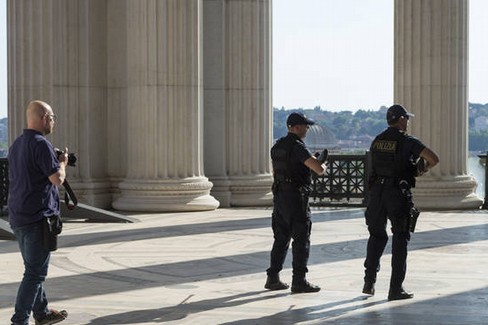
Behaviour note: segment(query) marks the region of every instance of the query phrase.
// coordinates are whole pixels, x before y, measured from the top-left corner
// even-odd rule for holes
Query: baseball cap
[[[394,122],[397,120],[401,117],[414,117],[415,115],[407,111],[403,106],[396,104],[388,108],[386,115],[387,123]]]
[[[314,125],[315,123],[314,121],[309,119],[303,114],[294,112],[289,115],[287,119],[287,124],[288,126],[303,125]]]

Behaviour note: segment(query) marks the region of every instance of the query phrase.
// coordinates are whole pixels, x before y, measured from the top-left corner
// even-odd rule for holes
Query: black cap
[[[316,123],[315,122],[309,119],[303,114],[294,112],[289,115],[287,119],[287,124],[288,126],[303,125],[313,125]]]
[[[404,117],[414,117],[414,114],[411,113],[406,110],[403,106],[396,104],[388,108],[386,115],[387,122],[390,123],[394,122],[403,116]]]

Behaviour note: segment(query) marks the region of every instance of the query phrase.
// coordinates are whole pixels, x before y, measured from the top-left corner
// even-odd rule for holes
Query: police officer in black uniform
[[[393,105],[387,111],[386,117],[389,127],[375,138],[370,149],[372,161],[372,172],[370,176],[370,197],[365,214],[366,222],[370,236],[367,245],[367,256],[364,264],[365,270],[363,293],[374,295],[377,272],[380,268],[380,259],[389,238],[386,231],[387,217],[390,221],[393,235],[392,250],[392,269],[388,301],[413,298],[413,294],[405,291],[402,286],[406,272],[407,245],[410,238],[410,223],[413,205],[410,189],[415,186],[415,177],[424,173],[437,164],[439,160],[437,155],[420,141],[406,133],[410,117],[415,116],[400,105]]]
[[[309,126],[315,123],[302,114],[298,113],[292,113],[287,117],[288,135],[278,140],[271,150],[274,180],[273,186],[274,206],[272,217],[272,227],[274,235],[274,242],[271,253],[270,266],[267,270],[267,280],[264,288],[271,290],[278,290],[289,289],[288,285],[280,280],[279,273],[283,267],[291,239],[293,239],[292,249],[293,259],[292,265],[293,269],[293,275],[291,291],[295,293],[318,292],[321,288],[311,284],[306,280],[307,266],[310,251],[311,215],[308,203],[308,197],[310,192],[311,176],[311,170],[320,175],[325,172],[325,161],[327,157],[326,148],[317,158],[310,153],[302,140],[306,136]]]

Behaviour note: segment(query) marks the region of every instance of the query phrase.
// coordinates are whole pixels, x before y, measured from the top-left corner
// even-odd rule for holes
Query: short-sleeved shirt
[[[396,176],[406,175],[404,176],[409,176],[410,172],[409,167],[411,167],[413,162],[418,158],[421,152],[426,146],[418,139],[412,136],[404,134],[403,132],[398,129],[394,127],[390,127],[377,136],[373,142],[370,150],[374,156],[376,151],[382,151],[375,149],[375,143],[385,141],[387,145],[390,140],[396,140],[401,139],[402,143],[398,152],[399,157],[397,161],[401,165],[395,167],[400,175]],[[373,171],[377,167],[373,165]],[[386,147],[383,151],[388,151]],[[383,174],[380,171],[379,175]]]
[[[8,159],[9,171],[9,192],[8,199],[9,221],[12,227],[18,227],[40,221],[46,216],[59,215],[59,193],[57,187],[49,181],[49,176],[55,173],[60,169],[60,165],[52,145],[41,133],[31,129],[25,129],[22,135],[17,138],[9,149]]]

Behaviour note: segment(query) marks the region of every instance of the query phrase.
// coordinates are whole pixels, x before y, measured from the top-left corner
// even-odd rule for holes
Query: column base
[[[474,178],[470,176],[454,176],[437,178],[437,177],[424,176],[418,179],[416,187],[413,191],[415,205],[421,209],[438,210],[458,210],[479,209],[484,201],[476,195],[475,191],[477,184]]]
[[[155,212],[184,212],[214,210],[219,207],[219,202],[212,197],[209,193],[213,184],[204,177],[196,177],[177,180],[125,180],[119,184],[120,194],[113,202],[113,208],[117,210],[126,211]]]
[[[77,179],[73,180],[69,179],[69,183],[79,202],[98,208],[103,209],[111,209],[112,205],[113,197],[113,190],[112,185],[113,183],[107,180],[85,179],[81,180]],[[61,195],[62,202],[64,199],[64,191]],[[64,189],[61,186],[60,189]]]
[[[219,207],[230,207],[231,203],[230,181],[229,181],[228,177],[223,177],[215,176],[217,177],[208,176],[210,180],[213,184],[210,194],[218,200],[220,204]]]
[[[273,196],[271,191],[271,187],[273,182],[272,176],[268,173],[263,175],[246,176],[234,177],[230,177],[231,202],[231,206],[240,207],[252,207],[273,206]]]

